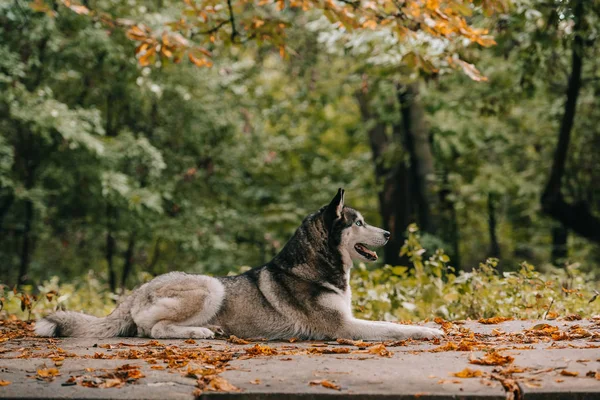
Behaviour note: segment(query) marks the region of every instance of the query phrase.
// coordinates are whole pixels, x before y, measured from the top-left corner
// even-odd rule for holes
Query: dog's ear
[[[344,195],[345,191],[341,188],[339,188],[337,193],[330,203],[327,207],[326,213],[328,218],[331,222],[342,217],[342,212],[344,205]]]

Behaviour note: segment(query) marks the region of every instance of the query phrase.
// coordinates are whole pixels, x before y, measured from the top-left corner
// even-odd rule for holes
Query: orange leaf
[[[340,386],[330,381],[324,379],[322,380],[317,380],[311,381],[308,383],[312,386],[320,385],[326,388],[332,389],[335,390],[341,390]]]
[[[452,373],[453,376],[461,378],[468,378],[479,377],[483,375],[483,371],[479,370],[473,370],[469,368],[466,368],[461,371],[456,373]]]
[[[468,361],[472,364],[485,365],[503,365],[514,362],[514,357],[507,355],[503,355],[496,351],[492,351],[485,354],[482,358],[476,359],[471,359]]]
[[[479,319],[478,322],[482,324],[496,324],[511,320],[514,318],[506,317],[493,317],[491,318],[483,319]]]
[[[579,372],[574,371],[562,370],[560,374],[564,376],[575,377],[579,375]]]
[[[127,31],[126,35],[129,39],[139,41],[145,40],[148,36],[146,32],[136,25],[134,25]]]

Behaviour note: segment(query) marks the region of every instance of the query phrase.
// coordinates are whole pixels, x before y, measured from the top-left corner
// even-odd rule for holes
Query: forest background
[[[339,186],[347,189],[347,203],[363,212],[368,222],[393,232],[376,265],[358,265],[353,277],[357,312],[366,316],[393,319],[481,317],[500,314],[518,318],[599,313],[596,287],[600,248],[600,80],[600,1],[568,0],[329,1],[215,0],[88,0],[78,4],[67,0],[13,0],[0,3],[0,278],[4,313],[41,312],[58,306],[101,314],[113,307],[118,295],[158,274],[176,270],[214,274],[232,273],[267,262],[279,251],[304,217],[328,202]]]

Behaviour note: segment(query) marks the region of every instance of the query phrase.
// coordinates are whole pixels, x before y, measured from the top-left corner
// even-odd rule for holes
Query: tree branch
[[[191,38],[192,38],[196,35],[206,35],[214,33],[221,29],[226,24],[230,23],[230,20],[225,20],[223,21],[222,21],[212,28],[205,31],[194,32],[192,33]]]
[[[231,0],[227,0],[228,7],[229,13],[229,22],[231,26],[232,31],[231,34],[231,39],[232,43],[235,43],[235,37],[238,36],[238,32],[237,32],[235,23],[234,14],[233,12]]]

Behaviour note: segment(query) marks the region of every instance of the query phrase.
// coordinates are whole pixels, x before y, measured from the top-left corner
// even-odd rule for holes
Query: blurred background
[[[346,188],[346,204],[361,210],[369,223],[393,231],[393,241],[380,252],[380,264],[414,267],[408,253],[400,254],[409,224],[417,223],[424,249],[443,249],[455,271],[471,271],[489,256],[500,260],[495,266],[500,272],[517,270],[524,260],[542,270],[577,264],[582,271],[595,272],[600,261],[600,43],[598,36],[600,5],[599,1],[523,0],[500,2],[488,14],[485,1],[455,1],[468,23],[488,31],[494,39],[470,40],[458,33],[453,40],[427,31],[425,24],[411,27],[417,34],[404,41],[383,26],[352,30],[335,23],[317,7],[257,10],[235,2],[238,32],[227,25],[226,3],[210,9],[224,21],[214,32],[204,32],[208,59],[198,52],[179,60],[170,53],[163,35],[161,53],[143,45],[149,41],[133,28],[142,23],[156,34],[201,2],[169,0],[87,1],[82,2],[9,0],[0,3],[0,281],[8,285],[36,285],[55,276],[66,282],[91,279],[88,271],[112,292],[132,287],[151,276],[175,270],[220,274],[267,262],[279,251],[304,217],[330,201],[339,186]],[[253,37],[243,25],[264,29],[274,14],[287,30]],[[172,30],[193,35],[184,27],[171,24]]]

